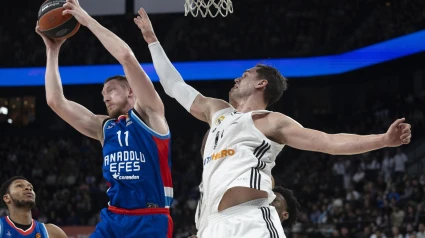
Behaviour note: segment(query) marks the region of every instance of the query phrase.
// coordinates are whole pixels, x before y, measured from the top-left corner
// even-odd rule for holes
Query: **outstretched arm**
[[[396,120],[389,128],[387,132],[383,134],[373,135],[339,134],[328,134],[323,132],[302,127],[301,125],[294,120],[288,117],[278,113],[274,113],[270,115],[269,122],[277,126],[269,132],[277,142],[288,145],[297,149],[320,152],[335,155],[347,155],[358,154],[386,147],[394,147],[410,143],[411,135],[410,125],[404,122],[404,118]]]
[[[139,113],[152,129],[160,133],[168,133],[168,127],[164,118],[164,106],[162,101],[149,78],[138,62],[134,54],[128,45],[115,34],[101,25],[94,19],[91,17],[82,9],[77,0],[67,0],[67,3],[63,5],[67,10],[64,11],[65,14],[72,14],[80,23],[88,28],[100,41],[103,45],[120,63],[123,67],[129,83],[136,97],[135,109]]]
[[[213,98],[205,97],[195,89],[184,82],[182,77],[170,61],[159,42],[154,32],[148,16],[142,7],[139,11],[140,16],[134,19],[135,22],[141,30],[145,40],[149,44],[149,48],[151,53],[155,69],[160,79],[160,82],[168,96],[175,98],[187,111],[200,120],[210,123],[211,117],[216,111],[232,106],[223,100]]]
[[[81,105],[66,99],[64,95],[58,67],[59,50],[64,41],[65,40],[57,40],[51,39],[43,35],[39,30],[37,25],[36,31],[44,40],[46,47],[47,60],[45,80],[46,99],[49,106],[53,111],[69,124],[81,133],[87,136],[102,142],[103,140],[103,136],[101,124],[103,120],[107,118],[107,116],[99,116],[94,114],[86,108]]]

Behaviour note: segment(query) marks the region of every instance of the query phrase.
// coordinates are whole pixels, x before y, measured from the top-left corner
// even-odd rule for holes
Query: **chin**
[[[14,201],[14,205],[19,208],[24,208],[31,209],[36,206],[35,197],[34,199],[22,200],[16,200]]]
[[[108,113],[111,118],[118,118],[120,116],[125,114],[125,112],[123,112],[116,110],[117,111],[112,111]]]

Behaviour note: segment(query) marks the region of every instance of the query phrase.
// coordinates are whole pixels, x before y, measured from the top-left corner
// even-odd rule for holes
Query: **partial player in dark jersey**
[[[2,199],[2,203],[6,206],[10,215],[0,218],[0,237],[13,238],[65,238],[67,237],[64,231],[58,227],[52,224],[46,224],[40,223],[32,218],[31,210],[36,204],[36,195],[31,184],[24,177],[16,176],[5,181],[0,189],[0,195]]]
[[[36,30],[42,37],[47,48],[46,91],[47,102],[53,111],[82,134],[100,141],[103,147],[103,175],[109,186],[107,193],[110,199],[108,208],[101,211],[101,220],[91,237],[151,237],[160,238],[171,237],[173,224],[170,215],[169,210],[173,197],[171,174],[170,147],[170,136],[169,129],[164,116],[164,106],[152,83],[140,65],[129,46],[113,33],[102,26],[82,9],[77,0],[67,0],[63,14],[72,14],[82,25],[87,27],[100,41],[103,45],[120,63],[123,67],[126,76],[114,76],[107,79],[101,92],[109,115],[96,115],[81,105],[66,99],[63,93],[58,66],[58,57],[60,48],[64,40],[54,40],[44,36],[37,28]],[[78,50],[78,45],[74,46]]]
[[[298,217],[300,205],[294,195],[292,190],[279,186],[273,187],[273,192],[275,193],[276,197],[271,204],[271,205],[275,207],[280,219],[283,228],[287,228],[291,229],[295,223]]]

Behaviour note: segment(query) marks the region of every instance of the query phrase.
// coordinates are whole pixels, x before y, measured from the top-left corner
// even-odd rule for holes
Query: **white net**
[[[214,18],[220,14],[221,16],[226,17],[229,13],[233,13],[233,8],[232,1],[230,0],[185,0],[185,16],[186,16],[190,13],[195,17],[196,17],[200,14],[204,18],[209,15],[210,16]]]

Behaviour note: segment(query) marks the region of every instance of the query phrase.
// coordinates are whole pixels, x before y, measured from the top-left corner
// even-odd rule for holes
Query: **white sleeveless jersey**
[[[197,208],[195,220],[198,229],[202,229],[208,216],[217,212],[219,204],[224,194],[229,188],[236,187],[246,187],[266,191],[270,203],[274,200],[275,196],[272,190],[271,171],[275,164],[276,157],[284,146],[270,140],[261,132],[256,127],[252,118],[253,114],[271,113],[269,111],[264,110],[245,113],[238,112],[232,107],[221,110],[215,113],[212,118],[210,131],[205,145],[203,163],[203,169],[202,182],[200,186],[201,197]]]

